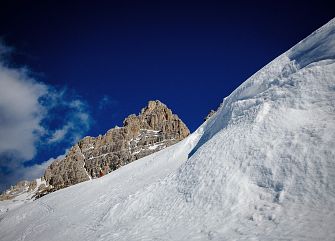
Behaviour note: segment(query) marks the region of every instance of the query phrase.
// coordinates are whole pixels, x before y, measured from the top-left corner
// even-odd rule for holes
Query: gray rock
[[[44,175],[40,180],[38,187],[36,181],[21,181],[4,192],[0,197],[0,201],[12,199],[24,193],[29,193],[32,198],[38,198],[54,191],[94,178],[104,175],[140,158],[144,157],[174,144],[183,139],[189,135],[189,130],[179,117],[173,113],[166,105],[157,100],[155,101],[149,101],[148,105],[142,109],[139,115],[130,115],[123,121],[123,127],[116,127],[108,130],[106,134],[95,137],[86,136],[71,148],[64,159],[56,160],[47,168]]]
[[[169,108],[158,100],[155,101],[149,101],[148,106],[142,109],[139,115],[129,115],[123,122],[124,126],[110,129],[106,134],[95,137],[85,137],[72,147],[66,157],[62,160],[53,162],[46,170],[44,177],[48,185],[52,185],[53,191],[104,175],[121,167],[133,161],[156,152],[176,143],[189,135],[189,130],[177,115],[173,114]]]
[[[216,113],[217,112],[213,110],[212,109],[204,119],[204,121],[208,120],[208,119]]]

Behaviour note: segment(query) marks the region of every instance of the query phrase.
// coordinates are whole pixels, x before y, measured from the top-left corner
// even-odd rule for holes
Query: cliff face
[[[148,105],[137,115],[132,114],[125,119],[123,123],[123,127],[116,127],[109,130],[106,134],[95,137],[85,137],[72,147],[64,159],[54,161],[46,170],[44,176],[31,182],[27,181],[22,181],[12,187],[0,196],[0,201],[13,199],[22,194],[28,195],[31,198],[37,198],[57,190],[104,175],[116,169],[133,161],[158,151],[176,143],[189,135],[189,130],[179,117],[173,113],[166,105],[157,100],[155,101],[149,101]]]
[[[142,109],[139,115],[130,115],[123,122],[124,126],[112,128],[104,135],[100,135],[97,137],[85,137],[74,146],[70,150],[66,157],[62,160],[56,161],[49,166],[46,171],[44,177],[47,183],[52,186],[52,190],[56,190],[104,175],[120,167],[140,158],[148,155],[174,144],[189,135],[189,130],[179,117],[173,113],[166,105],[157,100],[155,101],[149,101],[148,106]]]

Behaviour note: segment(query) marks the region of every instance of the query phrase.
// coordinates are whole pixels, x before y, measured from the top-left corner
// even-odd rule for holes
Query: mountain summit
[[[135,161],[101,178],[60,190],[21,207],[3,214],[0,221],[1,239],[34,241],[51,240],[238,240],[335,240],[335,51],[335,18],[294,47],[278,57],[248,79],[222,102],[218,110],[214,113],[193,133],[179,143]]]
[[[189,130],[179,117],[173,113],[167,106],[159,101],[149,101],[147,106],[143,108],[137,116],[133,114],[127,117],[123,122],[124,126],[110,129],[106,134],[95,137],[85,137],[72,147],[64,158],[53,162],[46,170],[44,176],[40,179],[29,182],[23,180],[0,196],[0,200],[9,200],[19,196],[26,195],[25,199],[32,199],[75,184],[105,175],[133,161],[158,151],[176,143],[189,135]]]
[[[86,137],[80,141],[72,148],[64,159],[53,163],[47,168],[44,177],[47,183],[57,190],[74,184],[104,175],[117,169],[122,166],[140,158],[146,156],[176,143],[189,135],[189,131],[185,124],[164,104],[157,100],[155,101],[149,101],[147,106],[143,108],[138,116],[133,114],[127,117],[123,122],[124,126],[112,128],[104,135],[96,137]]]

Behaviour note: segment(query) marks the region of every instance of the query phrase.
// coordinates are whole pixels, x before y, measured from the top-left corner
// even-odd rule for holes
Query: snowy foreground
[[[56,240],[192,240],[335,240],[335,18],[327,24],[256,73],[225,99],[217,112],[194,133],[178,144],[134,162],[102,178],[89,181],[61,190],[7,212],[0,216],[0,240],[28,240],[33,241]]]

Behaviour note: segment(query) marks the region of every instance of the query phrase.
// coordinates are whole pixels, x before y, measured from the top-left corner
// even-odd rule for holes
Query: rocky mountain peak
[[[189,135],[189,130],[179,117],[175,114],[164,104],[158,100],[149,101],[146,107],[142,108],[138,115],[133,114],[128,116],[123,123],[123,127],[116,127],[109,130],[103,135],[95,137],[86,136],[71,148],[68,152],[65,158],[55,161],[47,168],[43,177],[36,180],[44,180],[43,182],[39,181],[36,187],[36,181],[31,182],[23,182],[13,187],[11,191],[6,193],[3,199],[10,199],[19,193],[35,190],[36,194],[31,194],[32,197],[39,197],[53,191],[79,183],[90,179],[99,177],[133,161],[163,149],[178,142]]]
[[[149,112],[154,110],[161,109],[166,109],[166,110],[168,109],[167,106],[158,100],[153,101],[152,99],[150,102],[149,100],[147,107],[146,107],[141,110],[141,114],[143,114],[147,111],[149,111]]]
[[[142,108],[138,115],[132,114],[125,118],[122,127],[115,127],[109,130],[103,135],[95,137],[86,136],[71,148],[68,152],[65,158],[56,160],[47,168],[43,177],[30,182],[26,181],[22,181],[0,195],[0,201],[3,200],[15,199],[19,195],[23,194],[30,198],[40,197],[56,190],[76,184],[90,179],[99,177],[119,168],[120,167],[140,158],[156,152],[176,143],[189,135],[189,130],[179,117],[175,114],[164,104],[158,100],[149,101],[146,107]]]
[[[147,106],[142,109],[138,116],[133,114],[129,116],[125,119],[123,123],[125,128],[129,129],[132,132],[136,132],[140,129],[146,129],[150,130],[161,131],[167,134],[173,134],[178,141],[184,138],[189,134],[189,130],[187,127],[176,114],[173,114],[171,110],[164,104],[158,100],[153,101],[149,101]]]

